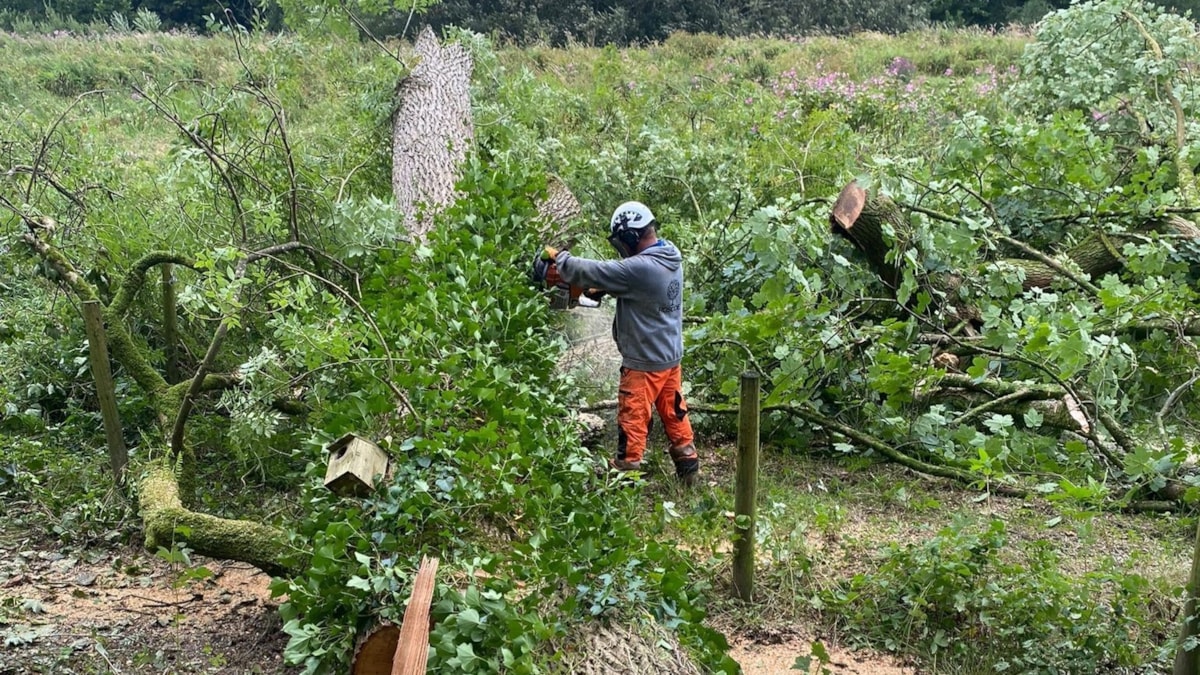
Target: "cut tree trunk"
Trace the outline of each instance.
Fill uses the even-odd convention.
[[[830,218],[832,232],[848,239],[866,256],[868,263],[877,276],[893,291],[898,288],[901,280],[900,267],[894,262],[889,262],[886,257],[894,249],[898,248],[903,251],[911,237],[911,229],[900,210],[893,201],[885,197],[871,196],[855,181],[851,181],[842,191],[835,203]]]
[[[581,204],[566,184],[562,180],[552,176],[548,181],[546,197],[538,201],[536,205],[539,223],[539,234],[543,242],[549,242],[561,249],[572,247],[577,239],[570,230],[571,225],[578,219],[582,212]]]
[[[400,627],[386,622],[369,631],[356,650],[351,669],[351,675],[421,675],[426,672],[429,643],[430,613],[439,559],[423,557],[415,579],[412,592]]]
[[[420,61],[398,87],[398,103],[393,122],[393,191],[407,230],[415,238],[423,238],[432,227],[435,214],[456,200],[455,184],[460,176],[460,165],[474,136],[470,103],[470,82],[474,61],[462,45],[442,46],[430,27],[425,27],[416,41],[415,52]]]

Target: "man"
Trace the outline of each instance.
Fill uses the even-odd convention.
[[[653,409],[657,410],[665,426],[678,479],[688,487],[696,482],[699,462],[681,388],[683,270],[681,253],[672,243],[657,236],[655,216],[644,204],[632,201],[618,206],[611,219],[609,240],[622,259],[613,261],[590,260],[547,247],[536,273],[542,279],[555,272],[570,286],[589,289],[588,296],[611,295],[616,298],[616,314],[612,332],[622,359],[618,401],[619,438],[617,452],[610,466],[622,471],[640,470],[652,422]]]

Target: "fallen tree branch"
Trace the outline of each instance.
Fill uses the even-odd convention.
[[[81,209],[87,208],[82,199],[76,194],[67,189],[59,182],[55,178],[51,172],[33,166],[21,165],[13,165],[6,174],[13,177],[16,173],[27,173],[34,177],[39,178],[45,181],[59,193]]]
[[[824,415],[807,405],[778,404],[761,407],[762,412],[778,411],[793,414],[815,425],[843,436],[882,455],[892,461],[922,474],[950,479],[968,486],[978,485],[981,479],[962,469],[946,465],[937,465],[917,459],[900,451],[875,437]],[[690,403],[688,407],[689,411],[713,414],[738,414],[737,407]],[[1027,491],[1008,485],[989,485],[987,491],[1004,496],[1023,498],[1027,495]],[[592,412],[617,408],[617,401],[606,401],[580,408],[580,412]]]
[[[1067,393],[1065,389],[1058,386],[1027,382],[1014,382],[992,378],[982,378],[978,379],[961,373],[946,373],[937,381],[937,385],[944,387],[952,387],[982,392],[994,396],[1003,396],[1019,391],[1025,391],[1031,396],[1036,396],[1042,398],[1058,398]]]
[[[1200,196],[1193,169],[1185,149],[1187,147],[1186,114],[1179,98],[1175,95],[1172,82],[1168,80],[1159,89],[1160,93],[1166,96],[1171,105],[1175,120],[1173,157],[1178,176],[1177,180],[1184,206],[1189,207],[1196,206],[1200,200]],[[1152,36],[1139,18],[1127,9],[1122,9],[1121,16],[1133,24],[1156,58],[1160,61],[1165,61],[1166,57],[1156,39]]]
[[[220,153],[213,144],[206,140],[188,124],[154,97],[151,96],[134,84],[133,91],[149,103],[170,122],[197,148],[205,155],[221,182],[229,192],[234,222],[239,226],[241,235],[240,241],[244,243],[248,238],[245,212],[237,186],[228,169],[240,170],[237,164]]]
[[[179,485],[170,467],[159,461],[149,466],[139,488],[139,505],[144,524],[146,550],[155,551],[160,547],[170,550],[177,543],[185,543],[195,552],[208,557],[246,562],[274,577],[298,571],[283,565],[282,560],[288,549],[286,534],[282,530],[250,521],[225,519],[192,511],[184,507],[180,498]]]
[[[1165,438],[1166,434],[1164,419],[1172,407],[1173,407],[1180,397],[1198,381],[1200,381],[1200,373],[1197,373],[1171,392],[1156,415],[1156,421],[1161,435]]]
[[[197,368],[184,395],[180,401],[171,435],[170,446],[173,456],[177,457],[183,455],[186,422],[194,404],[195,397],[203,390],[205,378],[211,368],[222,345],[230,326],[230,320],[227,316],[220,323],[203,358]],[[242,258],[235,267],[234,280],[239,280],[244,277],[248,266],[263,258],[276,256],[285,252],[303,248],[303,244],[297,241],[289,241],[253,252]]]
[[[1033,392],[1027,389],[1023,389],[986,401],[968,410],[952,421],[953,425],[959,426],[963,425],[988,412],[1007,406],[1008,404],[1015,403],[1035,395]]]

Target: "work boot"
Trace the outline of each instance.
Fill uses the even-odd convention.
[[[623,459],[619,459],[613,458],[609,463],[611,468],[622,472],[637,471],[641,471],[641,461],[630,462]]]
[[[596,464],[595,469],[596,477],[602,480],[607,480],[611,472],[615,471],[619,473],[619,477],[627,479],[633,478],[625,475],[633,472],[637,472],[641,471],[642,464],[640,461],[636,462],[631,462],[620,459],[610,459],[606,464]]]
[[[698,481],[699,459],[694,444],[690,443],[681,447],[671,447],[668,452],[675,466],[677,478],[681,485],[689,488],[694,486]]]

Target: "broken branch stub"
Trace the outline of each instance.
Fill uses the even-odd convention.
[[[393,191],[407,230],[414,238],[424,237],[432,227],[434,214],[454,202],[458,196],[454,187],[460,176],[460,167],[474,134],[470,104],[470,83],[473,66],[472,57],[462,45],[442,46],[430,27],[426,27],[415,42],[415,54],[421,60],[398,86],[398,103],[393,122]]]

